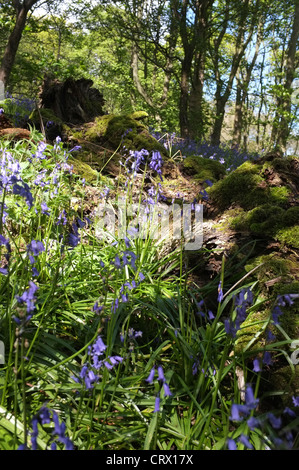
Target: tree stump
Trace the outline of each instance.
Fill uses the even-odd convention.
[[[77,80],[70,78],[63,82],[46,77],[44,81],[39,95],[40,103],[40,107],[50,109],[56,117],[65,123],[71,125],[79,125],[88,122],[93,121],[96,116],[100,116],[104,114],[103,110],[103,106],[105,102],[103,96],[98,89],[92,87],[94,81],[84,78]]]

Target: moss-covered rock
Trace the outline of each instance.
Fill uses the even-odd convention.
[[[225,168],[219,162],[199,156],[187,156],[183,162],[183,172],[188,175],[192,176],[195,181],[205,182],[204,181],[208,180],[214,183],[220,179],[223,178],[226,173]]]
[[[278,230],[275,235],[275,239],[276,239],[284,245],[288,245],[293,247],[299,249],[299,226],[298,224],[291,227],[288,227]]]
[[[237,204],[245,210],[250,210],[262,205],[269,204],[283,206],[287,201],[291,191],[287,186],[278,187],[269,185],[263,175],[263,166],[253,162],[245,162],[233,172],[229,174],[223,179],[219,181],[208,190],[209,195],[219,208],[219,209],[224,210],[232,204]]]
[[[272,253],[254,258],[245,266],[247,273],[258,267],[254,274],[254,278],[258,280],[259,292],[259,304],[256,310],[250,313],[238,333],[235,351],[238,353],[247,349],[252,354],[265,346],[266,342],[266,329],[270,328],[277,340],[285,340],[283,333],[271,322],[272,316],[278,297],[287,294],[299,294],[299,271],[298,256],[294,253],[285,258],[282,253]],[[283,313],[279,318],[280,328],[291,338],[296,339],[299,335],[299,301],[294,301],[293,305],[285,305],[282,309]]]
[[[142,121],[145,117],[144,112],[140,112],[129,115],[119,116],[111,114],[97,117],[93,123],[88,123],[78,132],[73,132],[73,137],[80,140],[96,143],[118,151],[122,153],[132,150],[140,150],[145,149],[149,151],[160,151],[164,156],[168,155],[166,149],[153,137],[149,133],[146,126]]]

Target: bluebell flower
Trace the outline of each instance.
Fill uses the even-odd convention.
[[[236,443],[233,439],[229,438],[227,440],[227,444],[228,450],[237,450],[237,446]]]
[[[65,226],[67,223],[66,212],[64,208],[60,213],[57,219],[56,225],[59,225],[61,223]]]
[[[269,351],[265,351],[263,357],[263,363],[268,366],[272,364],[272,360],[271,353]]]
[[[20,296],[17,295],[16,298],[19,303],[26,303],[27,307],[27,313],[28,313],[32,312],[35,308],[35,307],[34,303],[36,299],[34,296],[35,292],[38,290],[38,286],[33,283],[33,281],[29,281],[29,289],[27,290]]]
[[[247,424],[250,430],[253,430],[259,427],[260,425],[260,421],[256,418],[252,416],[251,417],[247,419]]]
[[[94,305],[93,306],[92,310],[98,314],[101,313],[104,307],[103,306],[99,306],[98,302],[96,301]]]
[[[253,447],[249,440],[247,436],[243,434],[241,434],[239,438],[239,442],[241,442],[246,447],[250,449],[253,449]]]
[[[27,251],[32,253],[34,256],[38,256],[40,253],[45,251],[45,249],[44,244],[40,241],[36,240],[32,240],[27,246]]]
[[[292,400],[295,407],[298,407],[299,405],[299,396],[292,396]]]
[[[294,418],[296,417],[296,413],[288,407],[285,407],[283,411],[283,414],[285,414],[289,416]]]
[[[150,385],[153,381],[155,376],[155,368],[154,366],[151,370],[149,375],[147,379],[146,378],[146,382],[150,383]]]
[[[160,394],[157,394],[156,398],[155,399],[155,404],[154,413],[159,412],[160,410]]]
[[[219,303],[223,300],[223,295],[222,284],[220,280],[218,287],[218,299],[217,299]]]
[[[26,201],[27,205],[29,209],[33,206],[33,197],[29,187],[27,183],[23,182],[22,181],[23,186],[21,186],[18,184],[14,184],[13,189],[13,194],[19,195],[23,197]]]
[[[269,420],[271,424],[274,429],[279,429],[281,427],[282,423],[281,417],[279,415],[278,417],[274,415],[274,414],[270,412],[271,413],[267,413],[267,417]]]
[[[52,420],[54,424],[54,429],[52,435],[52,439],[56,439],[60,442],[64,444],[66,450],[74,450],[74,446],[72,442],[66,435],[66,427],[64,422],[59,423],[59,418],[57,413],[53,410],[48,409],[44,404],[35,416],[31,419],[31,450],[38,450],[38,445],[37,440],[39,431],[38,427],[39,423],[42,426],[51,423]],[[53,441],[51,445],[51,450],[56,450],[57,448],[56,443]],[[28,448],[24,445],[20,445],[17,450],[28,450]]]
[[[260,362],[261,361],[257,358],[253,360],[253,367],[254,365],[253,370],[255,372],[261,372]]]
[[[250,414],[252,410],[254,410],[257,406],[259,402],[259,399],[256,399],[254,396],[253,390],[250,384],[247,384],[245,391],[245,404],[237,404],[233,403],[231,409],[231,415],[230,419],[234,421],[241,421]]]
[[[42,214],[44,214],[49,216],[50,214],[49,210],[50,210],[46,203],[44,202],[42,202],[41,205],[41,210]]]

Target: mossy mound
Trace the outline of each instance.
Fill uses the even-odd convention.
[[[274,239],[285,245],[299,248],[299,232],[298,228],[299,216],[298,198],[299,186],[299,160],[296,156],[286,158],[274,158],[270,160],[264,158],[243,164],[233,172],[227,175],[211,187],[207,189],[211,203],[221,215],[233,207],[238,208],[236,216],[230,217],[230,227],[237,231],[251,233],[253,237],[270,238]]]
[[[266,343],[266,339],[265,330],[270,327],[272,333],[276,336],[276,340],[286,340],[282,331],[292,339],[299,337],[299,303],[297,300],[290,306],[287,305],[282,308],[283,313],[279,318],[280,329],[276,328],[275,324],[271,321],[273,311],[278,297],[287,294],[299,294],[299,270],[298,257],[295,252],[286,257],[281,253],[277,252],[266,255],[259,256],[251,260],[245,267],[247,273],[258,266],[258,268],[253,277],[258,280],[258,284],[260,292],[259,296],[260,304],[257,309],[249,314],[241,329],[238,333],[238,338],[236,344],[236,352],[247,350],[253,353],[263,347]]]
[[[148,115],[144,112],[138,112],[128,115],[121,116],[111,115],[105,115],[96,118],[94,122],[86,124],[79,131],[71,133],[79,142],[84,142],[94,143],[106,148],[111,149],[120,153],[127,153],[131,150],[140,150],[145,149],[149,151],[158,151],[165,156],[167,156],[167,150],[155,138],[151,136],[146,126],[143,121]]]
[[[208,180],[214,183],[220,179],[223,178],[226,173],[225,168],[219,162],[199,156],[188,156],[183,162],[183,172],[188,175],[192,176],[195,181],[205,182],[204,181]]]
[[[299,249],[299,236],[298,225],[294,225],[299,222],[299,207],[295,206],[291,207],[286,210],[279,205],[263,204],[247,212],[243,210],[235,217],[231,220],[231,227],[237,230],[244,231],[249,231],[256,235],[267,236],[275,238],[284,243],[288,242],[293,246]]]
[[[265,176],[265,167],[263,162],[245,162],[241,166],[211,187],[208,191],[210,197],[221,211],[228,208],[233,204],[238,205],[245,210],[250,210],[262,205],[269,204],[283,207],[288,201],[288,199],[292,192],[290,185],[287,182],[279,186],[269,182]],[[278,182],[281,183],[281,178]]]

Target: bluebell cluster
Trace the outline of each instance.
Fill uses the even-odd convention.
[[[221,145],[213,145],[207,141],[199,141],[192,139],[185,139],[181,138],[174,133],[162,133],[153,131],[152,133],[153,137],[160,141],[172,154],[180,153],[183,158],[196,155],[209,159],[217,161],[225,166],[226,170],[229,171],[233,170],[248,160],[256,160],[260,155],[256,152],[246,152],[234,147],[227,145],[219,144]]]

